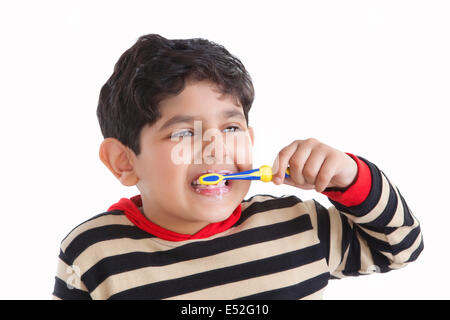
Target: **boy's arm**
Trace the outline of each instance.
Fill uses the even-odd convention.
[[[328,210],[314,200],[306,203],[314,214],[312,223],[316,225],[332,277],[339,278],[347,276],[354,276],[376,272],[385,272],[403,267],[408,263],[415,260],[423,249],[423,241],[419,223],[413,215],[399,191],[376,166],[363,158],[348,154],[356,161],[358,168],[358,174],[354,183],[344,190],[329,188],[323,191],[333,205]]]
[[[58,259],[57,269],[57,273],[55,279],[54,289],[52,298],[55,300],[91,300],[91,297],[85,285],[81,280],[81,274],[80,270],[77,266],[73,265],[69,265],[67,262],[68,260],[65,255],[61,249]]]

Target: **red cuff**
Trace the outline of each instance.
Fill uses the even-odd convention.
[[[355,206],[360,204],[365,201],[370,192],[372,180],[370,169],[366,163],[358,158],[354,155],[349,153],[345,153],[354,159],[357,164],[358,170],[356,181],[351,185],[344,191],[327,191],[321,192],[332,200],[337,202],[347,207]]]

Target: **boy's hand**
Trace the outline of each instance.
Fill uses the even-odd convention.
[[[284,183],[304,189],[316,189],[317,192],[321,192],[330,187],[345,188],[352,184],[356,177],[358,172],[358,168],[356,162],[347,154],[322,143],[314,138],[304,140],[297,140],[284,148],[280,151],[273,165],[273,182],[278,185]],[[288,166],[290,166],[290,178],[285,178],[284,175]]]

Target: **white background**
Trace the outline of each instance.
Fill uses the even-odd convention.
[[[448,1],[145,1],[78,1],[3,1],[0,6],[1,156],[0,299],[46,299],[51,296],[60,241],[70,230],[83,221],[106,210],[108,206],[121,198],[137,194],[137,189],[122,187],[98,159],[98,147],[102,140],[95,113],[100,89],[110,75],[119,56],[143,34],[157,33],[169,39],[202,37],[222,44],[242,61],[253,78],[256,96],[250,115],[250,123],[256,130],[254,165],[271,164],[279,150],[294,140],[314,137],[335,148],[362,156],[376,164],[399,188],[423,228],[425,249],[417,261],[398,271],[330,282],[324,299],[449,299],[449,225],[448,184],[450,81],[450,6]],[[305,200],[314,198],[326,206],[330,205],[327,198],[315,192],[255,182],[249,193],[294,194]]]

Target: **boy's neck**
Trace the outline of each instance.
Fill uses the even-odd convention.
[[[145,210],[142,205],[139,209],[141,212],[148,220],[164,229],[183,235],[193,235],[211,223],[202,221],[199,222],[183,221],[171,219],[169,215],[160,214],[158,215],[147,215]],[[147,212],[153,212],[156,210],[147,210]]]

